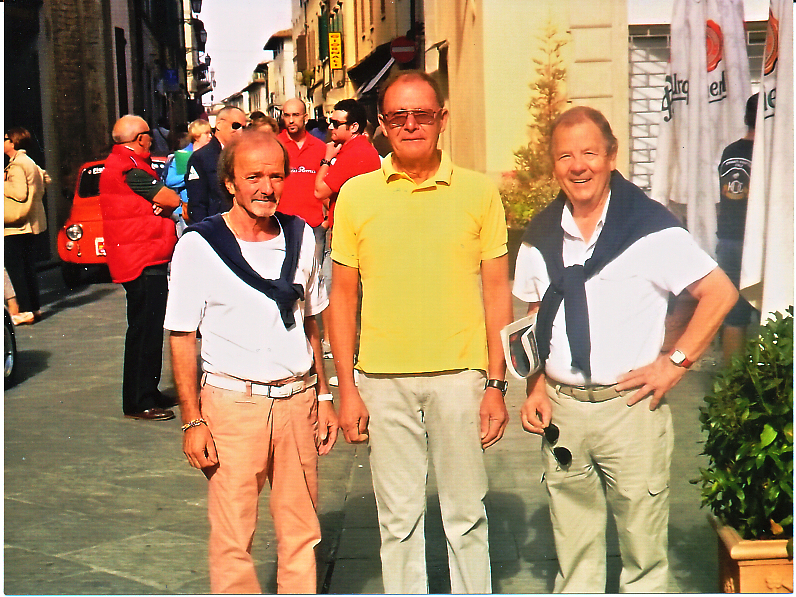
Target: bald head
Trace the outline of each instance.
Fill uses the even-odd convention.
[[[151,146],[152,139],[149,127],[146,121],[141,117],[134,115],[125,115],[118,120],[115,124],[112,131],[112,139],[117,144],[122,144],[129,147],[139,154],[144,154],[148,153]]]
[[[285,102],[282,107],[282,117],[286,129],[290,137],[297,141],[303,138],[306,133],[305,127],[308,118],[305,103],[296,97]]]
[[[228,106],[218,111],[216,119],[216,136],[220,143],[224,146],[228,145],[233,139],[237,135],[243,130],[247,123],[247,118],[245,112],[238,107]]]
[[[112,138],[115,143],[127,143],[133,141],[136,135],[141,132],[147,131],[149,127],[144,119],[135,115],[124,115],[115,124],[112,131]]]

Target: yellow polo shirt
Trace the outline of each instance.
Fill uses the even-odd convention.
[[[341,189],[337,202],[332,244],[332,260],[346,266],[359,269],[363,290],[358,368],[369,373],[406,374],[464,369],[487,369],[486,335],[480,277],[480,262],[506,255],[507,233],[503,206],[496,185],[483,174],[454,166],[444,151],[437,174],[419,185],[393,167],[391,157],[384,158],[381,169],[350,179]]]

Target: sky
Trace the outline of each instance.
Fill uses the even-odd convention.
[[[240,90],[250,81],[251,75],[258,63],[272,58],[272,53],[262,49],[272,35],[278,31],[291,28],[291,0],[203,0],[202,9],[199,17],[203,22],[208,35],[205,53],[211,57],[211,67],[215,72],[216,87],[213,91],[213,101],[219,101]],[[204,100],[208,102],[208,95],[204,96]]]
[[[213,93],[213,101],[219,101],[240,90],[250,81],[251,74],[258,63],[272,58],[272,53],[262,49],[272,35],[278,31],[291,27],[291,0],[204,0],[200,16],[208,33],[206,49],[211,58],[211,67],[215,72],[216,87]],[[668,23],[671,18],[674,0],[628,0],[628,18],[630,24]],[[746,20],[767,20],[769,0],[744,0]]]

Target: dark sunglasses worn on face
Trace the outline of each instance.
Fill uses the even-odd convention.
[[[128,141],[126,141],[116,142],[115,144],[123,145],[128,143],[132,143],[136,142],[139,138],[139,137],[143,135],[147,135],[151,138],[153,137],[153,133],[151,130],[147,130],[142,132],[137,133],[133,139]]]
[[[563,467],[568,466],[572,460],[572,455],[569,449],[562,447],[554,447],[552,450],[553,455],[557,462]],[[559,437],[559,429],[555,424],[551,423],[546,427],[544,429],[544,437],[551,447],[555,445]]]
[[[330,119],[330,127],[333,128],[337,128],[344,125],[349,124],[345,121],[339,121],[334,119]]]
[[[231,124],[231,128],[234,130],[236,130],[241,129],[244,125],[239,122],[232,122]]]
[[[394,112],[382,114],[383,120],[391,127],[395,128],[404,126],[410,115],[414,118],[415,122],[419,125],[430,125],[434,123],[438,115],[442,110],[431,111],[427,110],[399,110]]]

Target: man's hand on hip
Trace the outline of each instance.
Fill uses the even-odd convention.
[[[201,469],[212,466],[218,463],[218,458],[213,438],[209,429],[205,423],[194,427],[191,427],[184,432],[183,443],[183,451],[187,458],[190,465],[197,469]]]
[[[368,441],[369,436],[368,431],[369,413],[356,387],[352,384],[351,388],[344,389],[343,384],[341,379],[340,392],[341,396],[340,403],[339,424],[348,443],[362,443]]]
[[[483,450],[490,447],[502,438],[509,420],[509,415],[507,411],[502,393],[499,389],[490,387],[485,390],[481,403],[479,412],[481,425],[480,432],[480,436]]]
[[[635,404],[651,394],[649,409],[654,410],[666,393],[680,381],[686,372],[686,368],[675,365],[669,358],[667,354],[662,354],[654,361],[648,365],[631,371],[619,377],[616,389],[620,391],[625,389],[640,388],[627,401],[628,406]]]

